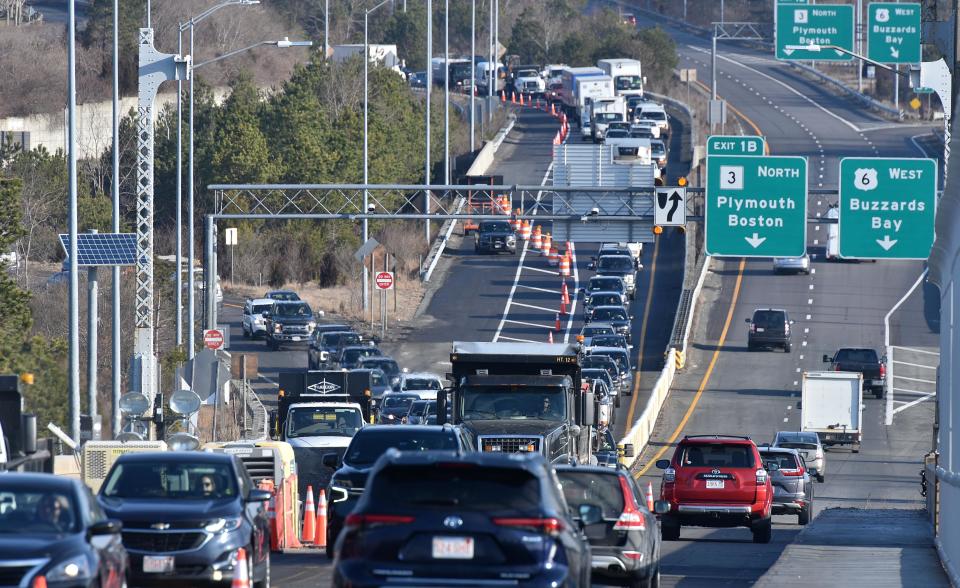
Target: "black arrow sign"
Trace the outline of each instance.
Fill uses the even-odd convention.
[[[673,218],[674,214],[677,210],[682,200],[678,192],[674,191],[671,195],[669,199],[672,204],[671,208],[667,214],[667,222],[673,222]],[[661,206],[662,209],[665,206]]]

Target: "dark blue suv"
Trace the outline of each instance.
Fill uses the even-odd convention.
[[[238,563],[239,549],[246,553],[248,573],[258,587],[270,585],[270,536],[265,504],[271,493],[257,489],[239,459],[229,454],[185,451],[131,453],[118,457],[100,489],[98,501],[109,517],[123,521],[122,541],[128,552],[130,561],[129,583],[138,586],[168,585],[181,586],[229,585]]]
[[[406,585],[452,586],[457,585],[590,586],[591,549],[568,510],[557,476],[540,454],[524,454],[429,452],[415,453],[390,450],[377,461],[355,510],[349,515],[335,547],[334,587],[380,586],[401,577]]]

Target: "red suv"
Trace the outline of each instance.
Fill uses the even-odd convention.
[[[658,460],[655,466],[664,470],[661,487],[661,499],[670,502],[670,511],[661,517],[662,539],[667,540],[679,540],[681,526],[732,527],[744,526],[751,529],[754,543],[768,543],[771,538],[771,514],[773,494],[770,477],[765,469],[756,445],[748,437],[721,435],[697,435],[684,437],[677,447],[672,460]]]

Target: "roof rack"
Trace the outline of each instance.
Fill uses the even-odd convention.
[[[713,438],[717,439],[724,438],[731,438],[747,440],[751,440],[750,436],[739,435],[721,434],[702,434],[700,435],[685,435],[683,439],[709,438]]]

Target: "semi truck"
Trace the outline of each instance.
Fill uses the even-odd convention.
[[[598,400],[590,387],[581,386],[583,349],[580,345],[500,342],[453,342],[450,358],[453,372],[446,376],[454,385],[438,396],[438,424],[443,424],[449,418],[452,423],[463,427],[471,438],[476,440],[478,451],[513,453],[520,452],[538,452],[554,464],[589,463],[591,459],[591,440],[598,421]]]
[[[449,83],[450,88],[455,89],[469,88],[471,85],[471,61],[466,59],[460,59],[452,58],[448,61],[442,57],[436,57],[431,60],[431,65],[433,73],[433,80],[436,85],[444,87],[447,74],[450,78]]]
[[[618,96],[643,96],[644,92],[643,87],[644,83],[641,62],[633,59],[617,58],[619,59],[602,59],[597,62],[597,66],[613,79],[614,92]]]
[[[862,374],[853,372],[816,371],[803,373],[801,397],[801,430],[816,433],[824,446],[849,445],[855,454],[860,451],[862,438],[862,413],[863,409],[862,390],[863,378]]]

